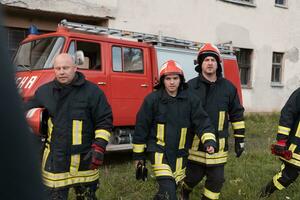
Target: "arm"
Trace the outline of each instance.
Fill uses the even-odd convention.
[[[133,159],[136,160],[144,160],[145,158],[145,150],[148,137],[149,133],[150,133],[151,129],[153,114],[153,100],[151,100],[148,95],[148,97],[146,97],[138,113],[137,112],[136,123],[135,132],[133,138]]]
[[[299,92],[300,90],[298,89],[291,95],[286,103],[282,109],[281,112],[278,129],[276,140],[278,141],[281,140],[287,140],[289,136],[291,129],[293,126],[295,122],[295,121],[299,115],[299,110],[300,112],[299,105],[300,99]]]
[[[244,109],[242,105],[240,103],[238,95],[236,88],[234,88],[234,92],[232,92],[232,94],[230,98],[229,111],[228,111],[230,122],[231,120],[232,127],[234,132],[235,142],[235,148],[236,156],[239,158],[244,150],[245,127],[244,116]]]
[[[207,114],[204,110],[201,103],[200,99],[197,98],[197,100],[193,102],[192,107],[192,115],[191,117],[193,126],[197,134],[201,141],[204,145],[204,147],[208,153],[213,153],[215,148],[216,148],[216,142],[215,131]]]

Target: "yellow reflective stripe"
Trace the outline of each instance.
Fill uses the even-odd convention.
[[[181,169],[173,173],[173,176],[174,174],[176,184],[184,179],[186,175],[185,174],[186,168],[182,169]]]
[[[220,111],[219,114],[219,118],[218,131],[222,131],[223,129],[225,117],[225,111]]]
[[[289,150],[292,152],[294,152],[297,147],[297,145],[293,144],[292,144],[289,146]]]
[[[155,163],[153,164],[162,164],[163,158],[163,153],[160,153],[156,152],[155,155],[155,162],[154,160]]]
[[[179,149],[184,149],[186,141],[187,128],[181,128],[181,133],[179,145]]]
[[[50,151],[49,144],[46,144],[46,148],[45,146],[42,159],[42,169],[45,169],[45,165],[49,155]]]
[[[157,124],[157,144],[162,145],[160,146],[165,146],[164,135],[164,124]]]
[[[213,154],[209,154],[205,152],[197,151],[193,151],[195,150],[190,149],[188,159],[194,161],[206,164],[217,164],[226,163],[227,161],[228,155],[228,151],[224,152],[218,152]]]
[[[47,122],[48,126],[48,136],[47,141],[50,142],[51,142],[51,138],[53,129],[53,125],[52,120],[50,117]]]
[[[95,138],[99,138],[103,139],[108,142],[109,142],[109,137],[110,139],[111,134],[110,132],[104,129],[99,129],[95,131]]]
[[[82,144],[82,120],[73,120],[72,127],[72,144],[74,145],[78,145]]]
[[[61,187],[70,185],[74,184],[83,183],[87,183],[91,182],[96,181],[99,179],[99,170],[98,170],[78,171],[76,174],[72,174],[68,172],[64,173],[56,173],[58,174],[47,172],[44,169],[42,172],[43,177],[43,181],[46,186],[53,188]]]
[[[232,122],[232,127],[234,130],[241,129],[245,129],[245,122],[244,121],[241,121],[237,122]]]
[[[298,124],[297,130],[295,136],[299,138],[300,138],[300,121]]]
[[[220,193],[216,193],[211,191],[206,188],[204,188],[204,190],[203,195],[212,200],[216,200],[219,199]]]
[[[214,159],[226,157],[228,156],[228,151],[224,151],[222,152],[220,151],[213,154],[208,154],[207,152],[199,151],[195,151],[191,149],[189,151],[190,156],[191,155],[201,157],[209,159]]]
[[[156,164],[152,165],[154,175],[157,177],[162,176],[168,176],[173,177],[173,174],[169,165],[165,164]]]
[[[234,137],[241,138],[245,138],[245,135],[235,134],[234,133]]]
[[[278,129],[278,133],[285,135],[289,135],[289,133],[291,129],[288,127],[280,126],[279,124]]]
[[[219,152],[224,152],[225,144],[225,138],[221,138],[220,140],[219,138]]]
[[[199,139],[198,135],[195,135],[193,141],[191,150],[192,149],[196,151],[198,150],[200,142],[200,137]]]
[[[182,169],[183,159],[182,157],[178,158],[176,160],[176,171],[180,171]]]
[[[136,153],[143,153],[145,149],[145,146],[147,145],[143,144],[133,144],[133,152]]]
[[[70,170],[71,175],[73,173],[77,173],[79,168],[80,162],[80,154],[74,154],[76,155],[71,155]]]
[[[274,176],[273,178],[273,182],[275,186],[278,190],[281,190],[285,188],[278,180],[278,179],[282,177],[282,172],[284,169],[285,165],[282,165],[281,167],[281,171]]]
[[[216,141],[215,135],[212,133],[204,133],[201,138],[201,142],[204,144],[207,140],[212,140]]]

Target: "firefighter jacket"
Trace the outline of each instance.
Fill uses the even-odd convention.
[[[175,178],[177,182],[183,178],[185,174],[185,169],[188,153],[194,134],[191,130],[194,129],[196,133],[201,139],[201,144],[215,146],[215,137],[213,128],[210,123],[208,116],[202,108],[200,100],[194,95],[188,93],[187,90],[181,90],[175,98],[168,95],[164,88],[161,88],[146,97],[137,115],[135,132],[133,138],[133,145],[134,159],[139,160],[144,159],[144,151],[150,152],[150,155],[154,155],[152,165],[155,176],[158,177],[167,176]]]
[[[202,151],[201,144],[198,137],[195,137],[193,142],[192,147],[189,151],[190,154],[188,158],[191,161],[209,166],[215,166],[224,164],[227,162],[228,152],[228,135],[229,137],[228,124],[230,120],[232,127],[234,131],[234,136],[236,140],[240,142],[244,140],[245,125],[243,116],[244,110],[243,106],[240,103],[238,95],[237,90],[233,84],[229,81],[219,76],[216,81],[212,83],[207,80],[200,73],[199,76],[194,78],[188,82],[190,92],[198,96],[201,100],[203,104],[204,109],[209,116],[216,131],[217,148],[214,154],[210,155]]]
[[[294,91],[282,109],[278,127],[277,140],[287,140],[287,146],[290,151],[292,151],[292,159],[288,160],[287,160],[282,157],[280,157],[280,159],[293,165],[299,168],[300,168],[300,88],[298,88],[298,89]]]
[[[48,135],[43,154],[42,167],[42,174],[45,185],[52,188],[58,188],[78,184],[98,182],[99,178],[99,170],[90,170],[89,165],[92,158],[84,159],[85,155],[91,150],[91,144],[96,143],[105,149],[109,139],[112,128],[112,112],[104,94],[97,86],[86,80],[82,73],[76,71],[76,75],[71,85],[63,86],[55,80],[39,87],[35,94],[33,99],[28,102],[25,106],[26,110],[36,107],[45,107],[49,113],[48,128]]]

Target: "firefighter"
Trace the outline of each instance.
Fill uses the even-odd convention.
[[[240,157],[244,149],[244,137],[245,127],[243,114],[244,110],[243,106],[240,103],[236,87],[229,81],[222,77],[222,70],[220,53],[217,47],[207,42],[199,51],[197,59],[198,64],[195,69],[199,73],[198,77],[191,79],[188,83],[190,91],[201,99],[204,109],[209,116],[216,131],[216,138],[217,146],[215,154],[210,155],[202,151],[201,145],[198,137],[195,137],[193,141],[192,147],[189,151],[188,164],[187,163],[186,177],[183,182],[181,194],[181,199],[187,200],[189,199],[189,195],[193,188],[206,176],[206,180],[202,198],[202,200],[212,200],[219,199],[220,193],[222,186],[225,181],[224,176],[224,166],[227,162],[228,150],[228,139],[229,135],[228,128],[229,120],[234,131],[235,143],[235,152],[237,157]]]
[[[25,106],[26,110],[38,107],[44,108],[49,113],[47,139],[45,145],[42,162],[42,175],[48,197],[51,200],[58,199],[63,200],[67,200],[69,187],[74,187],[77,200],[81,200],[85,199],[92,200],[96,199],[95,193],[99,179],[99,167],[103,162],[105,149],[110,137],[112,128],[112,112],[104,94],[96,85],[86,80],[83,74],[78,71],[73,57],[65,53],[62,53],[55,57],[54,66],[55,79],[54,80],[39,87],[34,96]]]
[[[149,154],[154,174],[159,185],[159,189],[154,198],[156,200],[177,200],[176,193],[177,183],[183,179],[185,175],[185,169],[188,153],[188,148],[190,147],[193,137],[192,126],[194,131],[201,139],[201,144],[202,150],[213,154],[215,146],[215,138],[214,131],[210,123],[208,116],[203,109],[200,100],[194,95],[188,93],[183,72],[179,64],[172,60],[168,60],[162,67],[159,74],[160,78],[159,84],[156,87],[157,91],[153,92],[146,97],[137,115],[136,126],[135,133],[133,137],[133,157],[136,162],[136,167],[138,167],[138,163],[143,163],[145,159],[145,151]]]
[[[281,112],[276,140],[278,146],[284,147],[283,150],[287,152],[292,153],[292,156],[286,156],[283,152],[280,157],[282,164],[281,169],[265,187],[261,191],[260,197],[268,197],[277,190],[281,190],[287,187],[297,179],[300,169],[300,122],[299,124],[300,116],[300,87],[294,91],[282,109]]]

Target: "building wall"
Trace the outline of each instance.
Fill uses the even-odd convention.
[[[18,1],[6,0],[2,0],[1,3],[11,6],[7,2],[26,2],[21,5],[11,5],[14,7],[21,7],[35,11],[39,11],[38,17],[44,14],[42,11],[49,13],[60,13],[67,14],[75,19],[85,17],[95,18],[95,21],[107,18],[107,24],[109,27],[142,32],[166,35],[196,41],[218,43],[232,41],[234,47],[242,48],[253,49],[251,76],[251,87],[243,88],[243,93],[244,105],[247,111],[260,111],[267,112],[280,110],[286,100],[293,90],[297,88],[300,84],[299,56],[300,38],[300,2],[296,0],[288,0],[288,9],[275,6],[275,0],[254,0],[255,6],[247,6],[233,3],[221,0],[172,0],[168,1],[156,0],[100,0],[96,1],[90,0],[43,0],[38,1],[34,0]],[[271,86],[272,52],[285,52],[283,60],[283,70],[282,83],[279,87]]]

